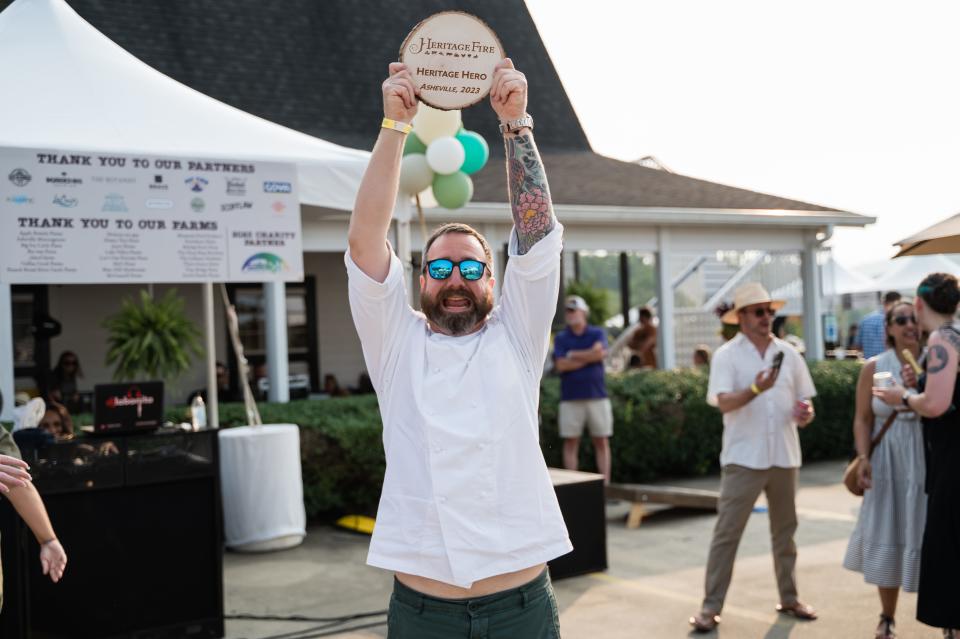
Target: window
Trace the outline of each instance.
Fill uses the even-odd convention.
[[[287,329],[288,335],[288,362],[290,376],[304,376],[311,392],[320,392],[319,353],[315,312],[315,282],[313,276],[306,276],[304,283],[287,283],[286,288]],[[261,283],[228,285],[228,293],[237,310],[240,339],[244,349],[244,353],[252,369],[266,361],[265,297]],[[232,347],[228,345],[231,382],[233,388],[237,383],[235,358]],[[291,396],[295,395],[292,387]]]

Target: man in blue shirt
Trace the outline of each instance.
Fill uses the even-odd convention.
[[[598,470],[604,477],[606,485],[610,483],[611,459],[609,439],[612,435],[613,425],[611,405],[606,392],[603,361],[607,353],[607,338],[603,329],[587,324],[589,308],[584,299],[578,296],[569,296],[565,302],[565,319],[568,326],[555,336],[554,347],[555,366],[561,377],[561,401],[559,407],[559,431],[564,441],[563,456],[565,469],[577,470],[580,439],[586,426],[589,430],[595,451]]]
[[[886,312],[895,304],[901,300],[901,294],[895,291],[884,294],[883,309],[872,312],[861,320],[855,344],[861,348],[865,359],[869,359],[885,351],[888,347],[886,341],[887,339],[885,321]]]

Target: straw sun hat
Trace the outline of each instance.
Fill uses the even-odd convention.
[[[728,324],[739,324],[739,317],[738,312],[745,307],[758,304],[769,304],[775,311],[783,308],[786,304],[786,300],[772,300],[767,290],[760,283],[752,282],[743,285],[736,290],[734,300],[734,307],[721,317],[722,322]]]

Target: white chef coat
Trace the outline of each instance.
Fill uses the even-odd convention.
[[[346,253],[350,305],[371,379],[377,393],[384,427],[383,436],[387,468],[367,563],[371,565],[468,588],[476,580],[527,568],[569,552],[572,548],[539,444],[538,412],[539,386],[558,294],[563,227],[559,225],[523,255],[517,254],[516,232],[511,233],[510,254],[502,288],[502,298],[481,330],[466,336],[451,337],[431,331],[423,315],[409,307],[401,261],[392,254],[388,277],[380,284],[363,273]]]

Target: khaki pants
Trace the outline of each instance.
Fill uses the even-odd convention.
[[[797,526],[795,503],[798,468],[773,468],[757,470],[735,465],[728,465],[723,468],[717,519],[707,564],[703,610],[721,611],[732,576],[734,562],[741,537],[755,503],[761,492],[765,491],[767,498],[775,573],[781,604],[791,604],[797,601],[795,569],[797,553],[794,536]]]

